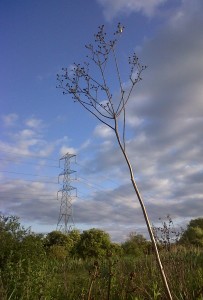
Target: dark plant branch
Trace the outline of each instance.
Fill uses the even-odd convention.
[[[113,55],[116,68],[116,73],[118,77],[118,82],[119,82],[121,98],[120,103],[122,103],[123,109],[123,133],[122,131],[123,145],[125,151],[125,136],[126,120],[126,115],[125,104],[124,97],[125,91],[124,91],[121,79],[120,70],[119,68],[116,54],[115,49],[113,49]]]

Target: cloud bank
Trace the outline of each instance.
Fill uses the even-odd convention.
[[[105,17],[108,21],[114,18],[115,16],[124,14],[127,15],[131,13],[136,13],[140,12],[145,15],[149,17],[154,15],[158,8],[160,6],[166,2],[168,1],[166,0],[149,0],[151,1],[145,0],[97,0],[97,1],[103,8],[103,12]]]
[[[202,217],[203,205],[203,190],[202,186],[203,176],[203,87],[202,83],[203,73],[203,62],[202,58],[203,48],[203,1],[192,1],[184,0],[154,38],[143,42],[138,53],[141,59],[148,67],[143,76],[143,81],[137,86],[127,109],[127,123],[130,134],[127,143],[127,151],[133,165],[138,186],[145,200],[147,209],[153,223],[157,222],[158,218],[170,214],[175,221],[182,224],[192,218]],[[128,171],[121,154],[112,136],[112,132],[100,124],[92,130],[92,135],[77,149],[72,148],[68,139],[64,137],[55,141],[47,141],[44,135],[45,128],[42,121],[31,117],[24,121],[24,126],[19,126],[19,117],[14,113],[3,117],[3,122],[7,129],[11,141],[7,143],[0,141],[0,149],[5,152],[14,154],[31,155],[37,152],[42,165],[45,157],[50,157],[58,148],[58,153],[62,154],[70,150],[78,153],[78,162],[82,164],[78,169],[78,180],[75,184],[78,188],[78,199],[73,200],[74,217],[77,227],[100,227],[107,230],[111,233],[114,240],[122,240],[131,231],[144,232],[144,223],[141,211],[130,182]],[[56,224],[57,217],[56,194],[59,189],[57,185],[50,188],[44,183],[30,183],[23,181],[19,182],[16,178],[5,183],[4,174],[0,174],[3,182],[0,187],[2,194],[1,203],[3,208],[14,213],[31,222],[37,221],[46,224]],[[104,6],[106,17],[110,19],[119,13],[128,12],[141,12],[148,16],[154,14],[156,9],[166,1],[134,1],[98,1]],[[12,195],[12,200],[6,201],[6,195]],[[25,195],[21,198],[17,196],[18,192]],[[53,174],[57,180],[58,169]],[[85,187],[90,191],[85,193]]]

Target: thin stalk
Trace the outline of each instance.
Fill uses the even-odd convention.
[[[143,200],[136,183],[135,181],[133,172],[131,164],[124,148],[121,142],[118,130],[118,125],[116,115],[115,116],[115,132],[118,143],[127,164],[130,174],[132,184],[138,198],[144,217],[148,230],[152,244],[154,248],[157,261],[161,274],[162,278],[167,294],[169,300],[173,300],[170,290],[165,273],[160,257],[156,242],[150,221]]]
[[[109,270],[108,285],[107,300],[110,300],[111,287],[112,277],[112,264],[109,258]]]
[[[86,299],[91,300],[91,294],[94,281],[94,279],[92,279],[89,287],[88,294],[88,298]]]
[[[97,262],[95,262],[94,265],[94,270],[92,274],[91,280],[88,292],[88,296],[87,300],[91,300],[91,296],[93,285],[95,281],[98,276],[99,267]]]

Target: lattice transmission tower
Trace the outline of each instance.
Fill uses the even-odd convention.
[[[63,176],[63,184],[62,189],[58,191],[57,195],[57,199],[60,200],[60,208],[57,226],[57,230],[61,231],[66,234],[71,231],[74,227],[74,223],[72,206],[72,202],[73,198],[77,197],[77,189],[71,185],[71,182],[76,179],[72,176],[76,171],[72,170],[71,167],[71,159],[75,158],[75,163],[76,161],[76,155],[68,153],[61,158],[60,157],[59,163],[59,165],[62,160],[64,160],[64,168],[63,172],[60,173],[58,177],[58,182],[60,182],[60,177]]]

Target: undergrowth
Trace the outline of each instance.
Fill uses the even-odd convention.
[[[162,300],[167,299],[153,254],[135,258],[129,256],[121,257],[117,257],[109,255],[104,259],[100,260],[86,260],[66,258],[67,259],[56,259],[48,256],[32,259],[20,259],[17,261],[13,260],[11,256],[2,269],[0,275],[0,300],[79,300],[143,300],[158,299]],[[180,246],[176,246],[173,250],[169,251],[163,250],[161,254],[163,262],[172,291],[174,299],[187,300],[203,300],[203,253],[201,249],[191,247],[190,249]]]

